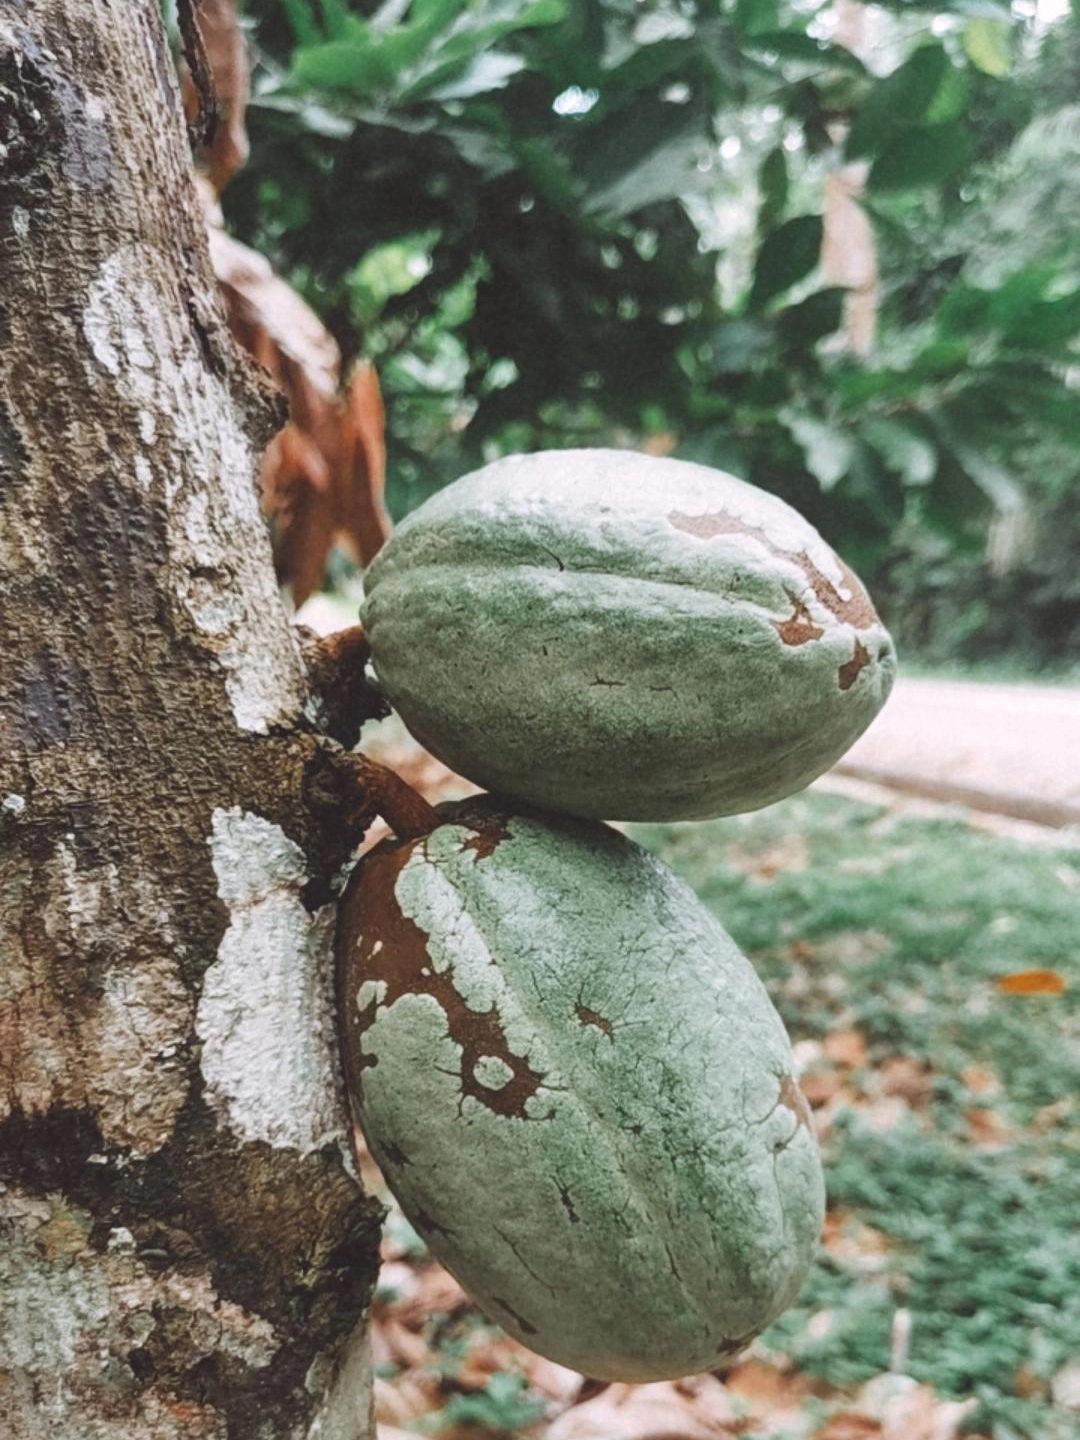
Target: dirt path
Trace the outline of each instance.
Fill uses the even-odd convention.
[[[1080,824],[1080,688],[1000,685],[958,681],[900,679],[883,713],[835,769],[838,773],[942,800],[952,800],[976,808],[1056,826]]]

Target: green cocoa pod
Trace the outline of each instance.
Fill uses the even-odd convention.
[[[755,809],[801,788],[836,762],[872,720],[888,696],[895,668],[894,649],[860,582],[805,520],[781,500],[728,475],[686,462],[612,450],[578,450],[507,458],[451,484],[406,518],[368,570],[363,618],[379,683],[413,735],[446,764],[485,788],[575,815],[624,819],[700,818]]]
[[[423,839],[384,842],[359,863],[340,905],[337,946],[339,1021],[347,1088],[371,1150],[413,1226],[484,1311],[528,1347],[594,1377],[636,1381],[674,1377],[717,1367],[794,1301],[810,1262],[823,1215],[823,1180],[808,1109],[792,1077],[790,1046],[781,1022],[750,964],[689,888],[644,849],[600,823],[516,813],[485,797],[444,808],[445,822]]]

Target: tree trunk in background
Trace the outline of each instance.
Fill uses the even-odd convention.
[[[862,357],[871,353],[874,347],[879,293],[879,280],[873,227],[860,201],[865,189],[869,166],[861,160],[839,166],[825,178],[823,205],[823,239],[820,268],[824,282],[846,288],[843,335],[845,348]],[[856,0],[837,0],[833,41],[865,60],[871,42],[867,34],[867,7]],[[846,138],[846,124],[839,139]]]
[[[370,1433],[362,1319],[375,1269],[376,1216],[351,1173],[334,1049],[327,956],[334,911],[332,882],[355,839],[335,808],[336,746],[317,732],[318,708],[278,595],[253,483],[257,457],[279,416],[225,330],[194,190],[174,77],[155,0],[6,0],[0,15],[0,1052],[0,1433],[5,1440],[362,1439]]]

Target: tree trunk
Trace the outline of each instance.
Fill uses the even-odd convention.
[[[321,711],[276,588],[253,482],[258,452],[281,417],[225,330],[192,181],[176,85],[155,0],[5,0],[0,9],[0,980],[0,1433],[6,1440],[361,1439],[370,1434],[363,1317],[374,1273],[378,1214],[353,1175],[335,1055],[327,963],[336,881],[365,817],[339,793],[347,758],[319,729]]]

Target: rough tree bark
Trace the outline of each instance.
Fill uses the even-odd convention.
[[[327,963],[336,878],[376,800],[324,728],[321,704],[279,599],[253,485],[257,453],[281,417],[225,330],[195,195],[175,80],[154,0],[7,0],[0,7],[0,1082],[0,1433],[8,1440],[285,1440],[362,1440],[369,1432],[362,1320],[374,1272],[377,1215],[353,1176],[334,1056]]]

